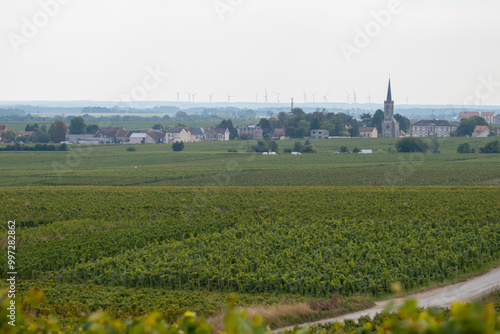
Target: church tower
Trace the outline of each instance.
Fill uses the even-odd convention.
[[[392,99],[391,84],[389,78],[389,84],[388,89],[387,98],[384,104],[384,120],[382,124],[382,133],[384,138],[391,138],[400,137],[399,124],[394,118],[394,102]]]

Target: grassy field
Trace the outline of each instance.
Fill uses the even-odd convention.
[[[70,152],[0,152],[0,186],[48,186],[71,185],[157,186],[373,186],[438,185],[498,185],[500,181],[500,154],[459,154],[455,152],[458,144],[466,141],[476,148],[491,140],[490,138],[453,138],[441,139],[440,154],[406,154],[394,152],[396,139],[347,139],[312,140],[319,152],[315,154],[266,156],[245,152],[254,142],[244,141],[187,143],[184,152],[173,152],[170,145],[136,145],[136,152],[126,152],[127,145],[105,145],[87,146],[71,145]],[[350,148],[371,149],[376,153],[371,155],[351,154],[332,154],[340,149],[341,144]],[[295,140],[279,141],[280,149],[292,148]],[[228,153],[229,149],[236,149],[238,153]]]

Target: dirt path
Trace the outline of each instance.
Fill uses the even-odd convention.
[[[480,276],[472,279],[468,281],[455,284],[407,296],[401,299],[395,299],[396,303],[400,304],[402,300],[412,298],[418,300],[419,307],[447,307],[456,301],[470,301],[478,298],[496,289],[500,286],[500,267]],[[344,315],[336,318],[326,319],[314,322],[278,329],[272,332],[280,332],[285,330],[292,329],[297,326],[301,327],[308,325],[336,322],[342,322],[347,319],[357,320],[361,317],[366,316],[372,317],[383,311],[384,307],[389,303],[389,300],[378,301],[373,308],[354,313]]]

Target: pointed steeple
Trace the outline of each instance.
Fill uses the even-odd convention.
[[[391,87],[390,79],[389,80],[388,91],[387,100],[385,101],[389,102],[392,102],[392,98]]]

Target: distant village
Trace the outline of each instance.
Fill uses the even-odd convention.
[[[178,126],[164,130],[142,130],[130,131],[123,127],[100,127],[95,134],[71,134],[68,129],[63,142],[70,144],[90,144],[113,143],[136,144],[167,144],[179,142],[187,143],[209,141],[229,141],[231,137],[230,128],[211,127],[207,128]],[[450,137],[452,133],[457,130],[458,124],[445,120],[421,120],[411,124],[409,134],[402,131],[390,136],[384,133],[384,127],[380,133],[376,127],[359,127],[357,137],[365,138],[398,137],[431,137],[435,135],[439,137]],[[244,139],[253,139],[257,140],[265,138],[265,132],[260,124],[250,124],[235,127],[238,137]],[[490,124],[500,124],[500,114],[496,115],[495,112],[472,112],[464,111],[459,114],[459,120],[475,117],[480,117]],[[500,135],[500,127],[478,125],[474,129],[471,137],[487,137],[491,135]],[[332,136],[327,129],[312,129],[304,138],[316,139],[345,138],[345,136]],[[282,140],[291,138],[286,132],[285,128],[275,128],[267,137],[274,140]],[[19,131],[14,133],[16,138],[23,138],[25,142],[30,142],[32,137],[36,135],[36,131]],[[4,133],[9,130],[7,126],[0,124],[0,133]],[[6,140],[2,137],[2,141],[10,142],[13,140]],[[349,130],[345,127],[345,131]]]
[[[394,103],[392,99],[391,84],[389,80],[387,95],[384,105],[384,110],[377,110],[374,115],[367,113],[361,115],[360,121],[345,113],[329,113],[318,110],[311,114],[306,114],[301,108],[292,108],[291,113],[281,112],[275,117],[261,118],[259,123],[233,127],[232,120],[224,120],[218,126],[205,128],[199,127],[189,127],[181,125],[164,130],[161,124],[156,124],[153,129],[130,131],[123,127],[99,127],[95,125],[86,125],[82,117],[72,118],[69,128],[60,120],[54,122],[47,131],[46,127],[40,128],[35,124],[26,126],[25,130],[15,133],[4,125],[0,125],[0,134],[3,142],[50,142],[72,144],[89,144],[112,143],[137,144],[161,144],[188,143],[210,141],[227,141],[237,138],[241,140],[253,139],[257,140],[264,139],[282,140],[292,138],[323,139],[357,137],[372,139],[378,138],[470,136],[475,137],[487,137],[491,135],[500,135],[500,128],[493,125],[500,124],[500,116],[492,112],[463,111],[459,113],[458,123],[445,120],[420,120],[411,124],[410,119],[398,114],[394,114]]]

